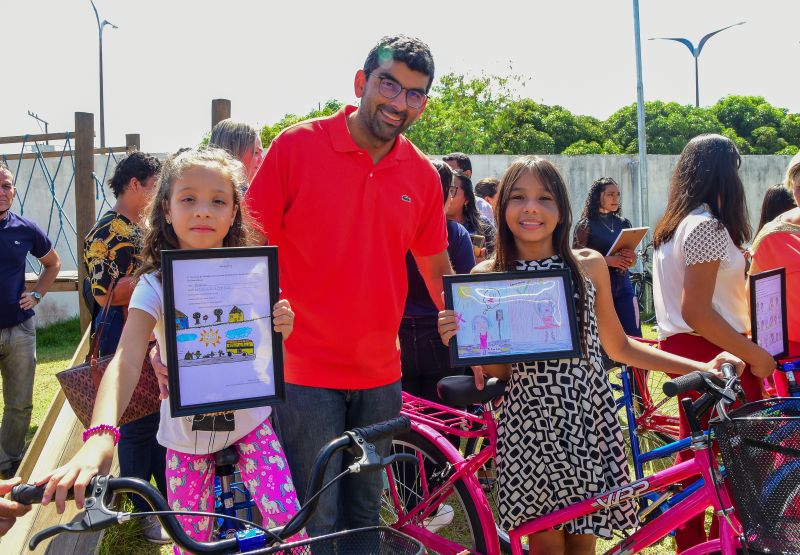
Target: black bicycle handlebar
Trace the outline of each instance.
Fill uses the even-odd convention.
[[[664,394],[669,397],[673,397],[684,394],[691,391],[705,391],[706,385],[706,378],[711,379],[714,375],[710,372],[702,372],[696,371],[675,378],[664,383],[662,387]]]
[[[355,429],[331,441],[321,449],[313,466],[309,484],[306,504],[287,525],[269,530],[269,535],[274,538],[285,539],[301,531],[314,512],[319,501],[318,493],[322,488],[326,468],[333,455],[344,449],[359,451],[362,455],[358,461],[365,471],[374,470],[392,462],[394,457],[381,460],[370,443],[410,429],[410,419],[404,415],[394,419],[373,425]],[[115,492],[135,493],[144,498],[156,512],[173,512],[158,490],[150,484],[137,478],[117,478],[109,476],[95,476],[87,487],[85,509],[81,519],[68,524],[54,526],[38,532],[30,541],[29,547],[32,551],[41,541],[62,532],[72,532],[97,531],[127,519],[131,514],[110,510],[108,506]],[[179,547],[188,552],[203,554],[218,554],[236,552],[238,543],[237,538],[228,538],[213,542],[198,542],[186,534],[173,514],[159,514],[158,517],[169,535]],[[40,503],[46,485],[21,484],[12,488],[11,499],[26,504]],[[70,488],[67,498],[72,498],[74,493]]]
[[[352,431],[361,435],[365,441],[372,443],[390,437],[392,437],[400,433],[409,431],[411,428],[411,422],[408,416],[402,415],[393,419],[383,422],[364,427],[356,428]]]

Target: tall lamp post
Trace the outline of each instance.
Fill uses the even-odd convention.
[[[697,47],[695,48],[692,42],[685,38],[661,37],[653,37],[648,40],[669,40],[679,42],[685,45],[690,51],[694,57],[695,71],[696,97],[696,107],[699,107],[699,82],[698,59],[705,44],[711,37],[723,31],[732,27],[744,24],[747,22],[743,21],[717,30],[707,34],[702,37]]]
[[[97,20],[99,39],[99,76],[100,98],[100,147],[105,147],[104,111],[104,97],[103,74],[103,30],[106,25],[109,25],[113,28],[117,29],[118,27],[107,20],[100,21],[98,12],[94,4],[93,0],[90,0]]]

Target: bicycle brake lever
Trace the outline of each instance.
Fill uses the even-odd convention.
[[[412,454],[408,453],[401,453],[392,455],[381,460],[381,465],[385,467],[395,462],[395,461],[406,462],[412,464],[418,464],[419,462],[416,456]]]
[[[92,491],[93,495],[85,499],[83,512],[78,514],[74,520],[68,523],[49,527],[35,534],[29,542],[29,549],[33,551],[40,542],[63,532],[78,533],[89,531],[98,531],[108,527],[125,521],[130,518],[131,513],[111,511],[105,504],[107,493],[108,477],[104,476],[96,479]]]
[[[370,471],[382,468],[382,459],[376,450],[374,444],[364,441],[361,436],[353,432],[347,431],[346,434],[351,436],[354,440],[353,447],[360,450],[361,454],[347,469],[352,473],[358,473],[364,471]]]

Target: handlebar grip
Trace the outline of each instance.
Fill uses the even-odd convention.
[[[662,387],[663,393],[669,397],[674,397],[688,392],[698,390],[705,391],[705,383],[704,378],[714,376],[709,372],[705,372],[695,371],[688,374],[683,375],[664,383]]]
[[[47,483],[39,485],[29,484],[20,484],[12,488],[10,495],[11,499],[20,503],[28,505],[41,503],[44,490],[45,490]],[[95,479],[94,478],[86,488],[86,496],[89,497],[94,487]],[[66,499],[70,500],[74,498],[74,491],[71,487],[68,491]]]
[[[411,422],[408,416],[403,415],[392,419],[361,428],[356,428],[352,431],[363,437],[365,441],[371,443],[388,437],[392,437],[403,432],[409,431],[411,427]]]
[[[729,380],[729,379],[737,377],[736,369],[734,365],[730,363],[725,363],[721,365],[721,370],[724,377]]]
[[[31,484],[20,484],[12,488],[10,496],[12,500],[22,504],[28,505],[41,503],[42,498],[46,483],[38,486]],[[70,489],[69,496],[71,497],[72,493],[72,489]]]

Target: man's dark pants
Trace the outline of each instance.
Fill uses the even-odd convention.
[[[305,502],[307,486],[312,465],[320,449],[331,440],[356,427],[362,427],[398,416],[401,405],[401,385],[399,380],[393,384],[365,390],[338,390],[286,384],[286,402],[276,407],[275,415],[278,426],[278,432],[301,503]],[[384,472],[366,472],[344,477],[322,495],[316,513],[306,528],[310,536],[318,536],[336,531],[378,525]],[[327,483],[344,470],[353,460],[340,452],[330,460],[323,483]],[[384,457],[388,454],[392,440],[383,440],[376,443],[376,448]]]

